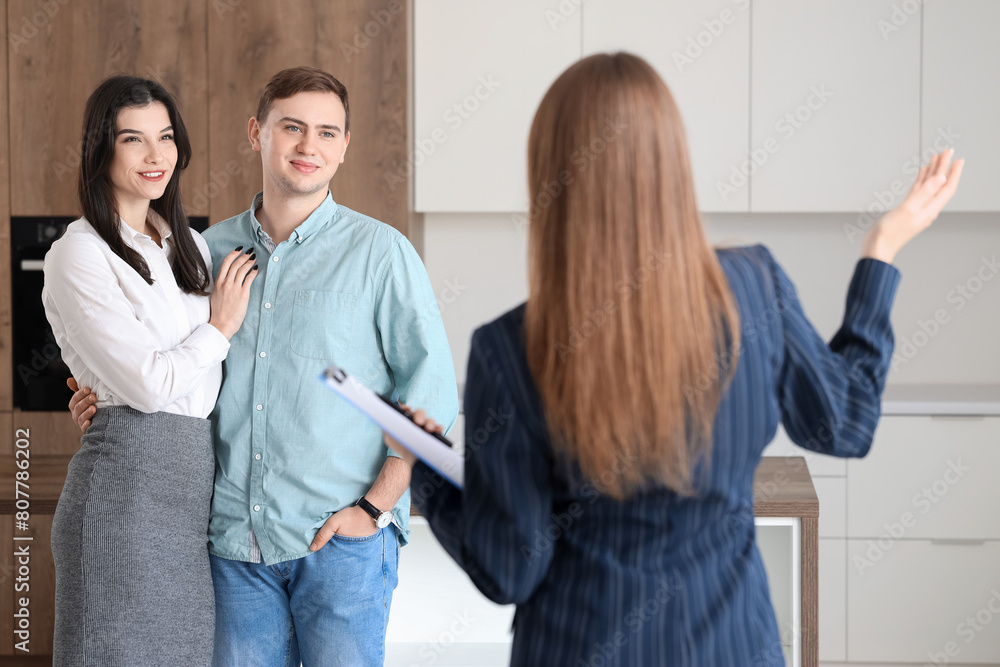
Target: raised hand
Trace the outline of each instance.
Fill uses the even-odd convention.
[[[868,257],[891,263],[899,250],[921,232],[930,226],[956,191],[964,165],[964,160],[957,160],[952,165],[953,149],[949,149],[932,157],[928,164],[921,168],[908,194],[901,204],[884,215],[866,234],[861,257]]]

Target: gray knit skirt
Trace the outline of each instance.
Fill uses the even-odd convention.
[[[53,519],[51,540],[56,574],[56,599],[53,667],[208,667],[211,662],[214,632],[214,597],[207,546],[207,534],[214,477],[214,457],[209,420],[162,412],[148,414],[123,406],[98,409],[78,451],[69,464],[67,478]]]

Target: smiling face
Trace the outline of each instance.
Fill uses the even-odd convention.
[[[265,119],[251,118],[249,126],[251,145],[262,154],[264,177],[280,192],[290,197],[309,196],[326,189],[344,158],[351,135],[345,131],[345,109],[338,96],[331,92],[300,92],[288,98],[275,100]]]
[[[114,151],[109,174],[120,209],[128,207],[132,203],[157,199],[162,196],[174,172],[178,154],[170,118],[166,108],[161,102],[152,102],[148,106],[123,108],[117,115]]]

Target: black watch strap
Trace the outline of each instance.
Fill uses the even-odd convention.
[[[355,504],[360,507],[377,522],[379,517],[383,512],[377,508],[364,497],[361,497]]]

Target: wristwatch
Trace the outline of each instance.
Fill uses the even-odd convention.
[[[395,523],[393,515],[391,511],[381,511],[368,501],[365,497],[361,497],[355,504],[360,507],[373,518],[378,529],[386,528],[391,523]]]

